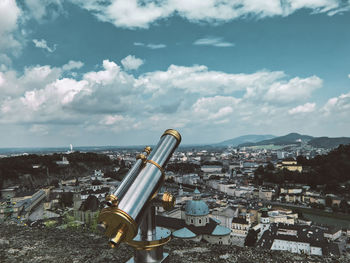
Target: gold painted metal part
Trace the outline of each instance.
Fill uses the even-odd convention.
[[[133,239],[137,234],[138,230],[138,226],[134,220],[125,212],[121,210],[116,207],[107,207],[102,209],[100,213],[98,218],[98,222],[103,222],[106,226],[105,235],[110,238],[114,242],[113,240],[117,241],[119,240],[124,241],[128,241]]]
[[[144,152],[148,153],[146,154],[149,155],[151,153],[152,149],[150,146],[146,146],[144,150]]]
[[[162,136],[169,134],[167,135],[171,135],[177,139],[177,145],[180,144],[181,140],[181,136],[179,132],[173,129],[167,129],[163,134],[161,137],[164,137]]]
[[[150,146],[148,146],[144,148],[144,153],[145,151],[146,155],[142,153],[141,153],[136,156],[136,159],[141,159],[143,162],[143,164],[146,164],[146,161],[148,156],[151,152],[151,150],[152,150]]]
[[[150,163],[156,166],[161,172],[163,176],[164,178],[165,176],[165,172],[163,168],[157,163],[152,160],[147,160],[146,162]]]
[[[146,161],[147,157],[146,155],[142,154],[138,154],[136,158],[137,159],[141,159],[144,163]]]
[[[110,244],[111,248],[115,248],[119,247],[120,243],[124,240],[125,236],[125,232],[127,231],[127,228],[125,224],[122,224],[122,225],[119,229],[117,233],[114,237],[110,239]]]
[[[137,241],[135,240],[127,241],[127,245],[128,244],[133,247],[137,250],[151,250],[158,247],[163,246],[171,240],[171,235],[168,236],[168,237],[157,240],[147,241]]]
[[[110,194],[106,196],[106,201],[111,203],[112,205],[110,206],[117,207],[119,203],[118,197],[112,194]]]
[[[167,192],[165,192],[162,197],[162,205],[164,209],[164,210],[169,211],[175,207],[176,198],[171,193]]]

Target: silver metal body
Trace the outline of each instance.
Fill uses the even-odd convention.
[[[143,261],[143,259],[145,259],[149,258],[148,255],[147,251],[141,251],[138,254],[138,256],[135,255],[135,258],[132,258],[125,263],[150,263],[148,262],[157,263],[164,263],[168,262],[168,258],[169,254],[167,253],[165,253],[159,254],[159,258],[161,258],[157,261]],[[146,252],[146,254],[144,253]]]
[[[152,204],[146,211],[139,228],[139,231],[137,235],[134,239],[134,241],[152,241],[164,239],[170,237],[171,231],[167,229],[160,227],[156,227],[155,216],[155,208]],[[127,263],[166,263],[169,254],[163,252],[163,246],[159,246],[151,250],[135,250],[134,257],[130,259]]]
[[[124,195],[137,176],[139,172],[142,168],[143,161],[140,159],[139,158],[136,162],[128,172],[123,180],[119,186],[113,194],[114,195],[120,200]],[[107,203],[108,205],[112,205],[111,203]]]
[[[151,163],[146,163],[142,170],[138,174],[129,187],[125,191],[124,195],[122,196],[117,207],[125,212],[134,219],[137,224],[140,224],[143,213],[147,207],[152,198],[157,192],[163,182],[163,176],[161,171],[158,167]],[[161,168],[165,166],[178,144],[177,140],[173,135],[166,134],[161,137],[159,142],[147,159],[156,162]]]

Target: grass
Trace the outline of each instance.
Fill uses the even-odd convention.
[[[299,208],[301,207],[296,208],[291,206],[285,205],[279,205],[279,206],[291,209],[296,209],[301,212],[305,218],[313,221],[319,224],[323,224],[331,226],[335,226],[339,227],[350,228],[350,214],[336,213],[332,213],[321,210],[310,208]]]
[[[278,150],[283,148],[287,146],[285,145],[276,145],[270,144],[272,145],[266,145],[250,146],[245,147],[247,148],[254,149],[254,150],[261,149],[274,150]]]

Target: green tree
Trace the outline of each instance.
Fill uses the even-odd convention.
[[[269,161],[266,167],[267,170],[270,171],[274,171],[275,168],[274,165],[270,162]]]
[[[333,212],[335,212],[335,213],[339,211],[339,207],[338,204],[334,204],[332,207]]]
[[[257,240],[257,232],[253,229],[249,229],[248,233],[245,239],[244,246],[246,246],[253,247],[255,244]]]
[[[347,204],[346,200],[343,199],[343,201],[342,199],[339,205],[339,210],[344,213],[347,213],[349,209],[349,205]]]
[[[60,197],[60,204],[64,207],[71,207],[73,204],[73,193],[71,192],[63,192]]]
[[[327,207],[331,207],[332,205],[332,198],[330,196],[326,196],[325,201],[326,208]]]

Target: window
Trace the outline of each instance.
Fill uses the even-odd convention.
[[[194,223],[192,218],[191,221],[192,225]]]
[[[199,218],[199,224],[203,223],[202,222],[201,218],[200,220]]]

